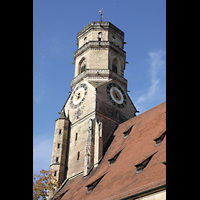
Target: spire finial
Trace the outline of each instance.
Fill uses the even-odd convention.
[[[59,111],[58,114],[60,114],[60,117],[57,119],[66,119],[66,117],[65,112],[63,107],[60,113]]]
[[[100,14],[100,21],[102,22],[103,13],[102,15],[103,8],[97,12],[101,13]]]

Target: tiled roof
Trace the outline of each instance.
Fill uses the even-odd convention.
[[[101,200],[122,199],[129,196],[133,196],[145,191],[161,187],[165,187],[166,181],[166,165],[162,163],[166,160],[166,135],[159,144],[156,145],[155,139],[159,138],[162,134],[166,132],[166,102],[163,103],[119,125],[114,134],[114,139],[104,156],[98,167],[94,168],[86,178],[82,174],[66,182],[60,191],[55,195],[54,200],[57,197],[62,196],[62,200],[70,200],[68,199],[79,200],[83,199],[92,200]],[[137,173],[137,167],[142,163],[144,164],[144,168]],[[124,132],[128,131],[132,125],[133,126],[128,136],[125,136]],[[109,160],[115,158],[117,159],[110,165]],[[90,191],[87,191],[89,187]]]

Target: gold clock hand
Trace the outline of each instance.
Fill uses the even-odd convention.
[[[78,93],[74,95],[76,96],[74,97],[77,97],[78,100],[80,97],[80,93]]]
[[[114,91],[114,95],[115,93],[116,98],[120,98],[119,97],[117,93],[115,89]]]

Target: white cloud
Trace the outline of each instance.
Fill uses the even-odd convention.
[[[158,84],[160,80],[158,79],[153,79],[147,93],[144,94],[140,96],[137,100],[137,104],[139,104],[148,100],[152,98],[153,98],[153,97],[156,92],[158,88]]]
[[[141,112],[145,111],[153,106],[155,106],[165,100],[165,80],[163,80],[163,74],[165,77],[165,73],[166,63],[164,57],[166,53],[164,50],[155,50],[157,51],[152,51],[148,53],[149,58],[150,68],[149,67],[150,84],[147,90],[148,91],[143,91],[142,95],[138,97],[135,104],[136,104],[137,109]]]
[[[163,69],[165,68],[165,63],[166,63],[164,59],[163,61],[163,56],[165,56],[166,52],[162,50],[157,50],[159,51],[149,52],[150,62],[151,62],[150,69],[151,74],[152,78],[152,80],[156,79],[156,76],[157,78],[159,72]]]

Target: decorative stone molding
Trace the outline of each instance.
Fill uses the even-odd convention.
[[[124,51],[113,43],[114,42],[106,41],[90,41],[86,43],[76,51],[74,53],[74,59],[76,59],[76,57],[80,55],[84,52],[85,52],[89,49],[92,50],[96,50],[108,48],[112,48],[115,51],[119,53],[123,56],[127,55],[126,54],[126,52]]]
[[[123,77],[109,70],[103,69],[91,69],[87,70],[77,76],[72,80],[71,81],[71,86],[72,88],[79,82],[85,78],[92,79],[100,79],[98,80],[107,79],[115,79],[121,81],[121,83],[126,84],[127,84],[127,80]]]

